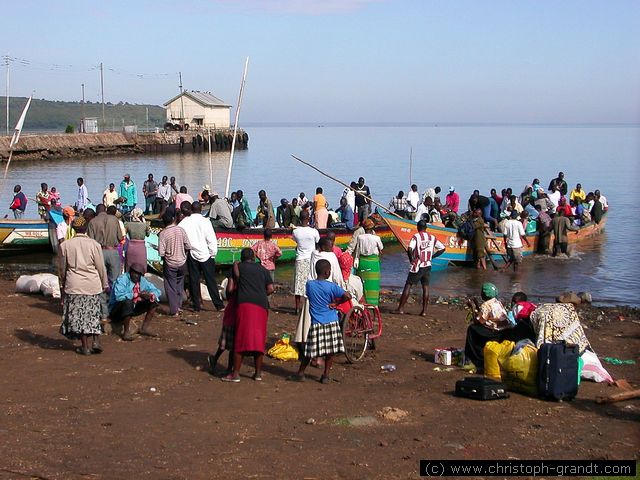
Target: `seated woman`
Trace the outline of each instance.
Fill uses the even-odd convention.
[[[505,339],[511,340],[517,343],[521,340],[528,339],[535,343],[536,339],[536,334],[531,321],[531,315],[537,307],[537,305],[528,301],[527,295],[523,292],[516,292],[513,296],[511,302],[511,311],[508,312],[509,319],[513,327],[505,331]]]
[[[510,328],[507,312],[505,308],[497,297],[499,292],[495,285],[487,282],[483,284],[481,292],[482,304],[478,305],[477,300],[473,299],[469,301],[469,305],[472,309],[473,316],[472,323],[467,330],[465,346],[465,359],[473,364],[478,370],[482,370],[484,366],[483,350],[486,343],[492,340],[500,342],[504,336],[504,330]]]

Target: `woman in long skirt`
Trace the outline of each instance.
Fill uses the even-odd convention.
[[[363,224],[365,232],[358,237],[355,250],[355,257],[354,264],[357,264],[356,270],[358,276],[362,279],[364,287],[364,294],[366,303],[373,305],[379,305],[380,281],[381,272],[380,267],[380,256],[383,249],[381,238],[374,233],[374,223],[371,219],[367,219]]]
[[[130,266],[134,264],[147,265],[146,238],[150,233],[150,228],[146,223],[143,214],[142,209],[135,207],[131,214],[131,221],[125,223],[125,228],[129,239],[126,251],[126,271],[129,271]]]
[[[269,273],[262,265],[255,263],[255,254],[251,248],[246,248],[241,251],[241,262],[233,265],[233,281],[236,286],[236,298],[237,304],[233,353],[233,371],[221,379],[226,382],[241,382],[239,373],[242,363],[242,357],[249,355],[254,357],[255,371],[253,377],[254,381],[262,381],[262,365],[267,333],[268,307],[269,309],[268,296],[274,292],[273,281]]]
[[[99,336],[102,332],[101,321],[101,295],[108,287],[108,281],[100,244],[85,235],[87,224],[83,217],[77,217],[71,224],[77,235],[62,243],[60,247],[60,275],[63,288],[63,316],[60,332],[68,338],[81,340],[81,346],[75,351],[83,355],[102,352]],[[90,347],[90,338],[92,342]]]

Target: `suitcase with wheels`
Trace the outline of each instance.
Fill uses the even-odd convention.
[[[538,393],[543,398],[551,400],[571,400],[577,395],[578,389],[578,369],[579,349],[578,345],[568,344],[564,342],[543,343],[538,351]]]
[[[508,398],[509,394],[506,390],[506,386],[501,382],[489,378],[481,377],[467,377],[462,380],[456,382],[455,391],[456,396],[480,400],[490,400],[504,398]]]

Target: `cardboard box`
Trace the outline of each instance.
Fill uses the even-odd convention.
[[[453,347],[447,348],[436,348],[434,352],[434,363],[440,364],[448,366],[452,365],[463,366],[464,364],[464,349],[461,349]]]

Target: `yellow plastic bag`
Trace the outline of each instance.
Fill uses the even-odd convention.
[[[493,378],[497,380],[501,380],[501,375],[500,366],[509,356],[513,350],[515,343],[511,341],[506,340],[499,343],[495,341],[490,341],[486,343],[483,350],[484,362],[484,376]]]
[[[501,365],[502,378],[505,383],[511,390],[534,396],[537,395],[537,372],[538,368],[537,349],[531,345],[526,345],[519,350],[517,354],[510,355]]]
[[[298,353],[296,349],[290,344],[290,339],[289,335],[283,335],[283,337],[279,340],[267,351],[267,355],[273,358],[285,361],[294,361],[298,360]]]

